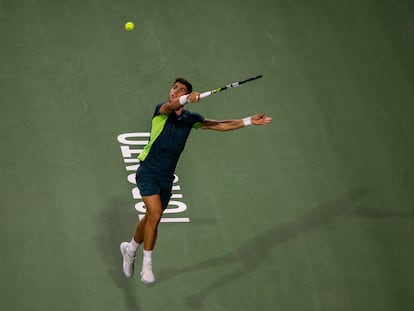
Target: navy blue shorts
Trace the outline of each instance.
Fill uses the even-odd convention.
[[[141,196],[149,196],[159,194],[160,196],[163,210],[165,210],[167,207],[172,194],[172,188],[174,179],[174,175],[170,176],[162,176],[148,173],[144,170],[139,167],[136,173],[136,181],[139,191],[140,189]]]

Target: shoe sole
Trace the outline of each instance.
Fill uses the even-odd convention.
[[[142,278],[141,277],[141,282],[145,284],[151,284],[155,282],[155,278],[153,281],[148,281]]]

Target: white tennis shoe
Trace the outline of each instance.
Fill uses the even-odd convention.
[[[135,257],[128,254],[127,249],[127,248],[129,244],[128,242],[122,242],[120,245],[120,250],[123,257],[123,271],[125,276],[129,278],[132,277],[132,276],[134,272],[134,263]]]
[[[141,274],[141,281],[144,283],[149,284],[155,282],[155,277],[152,271],[152,263],[151,262],[143,264]]]

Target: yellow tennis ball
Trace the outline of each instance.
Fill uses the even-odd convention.
[[[128,31],[132,31],[133,30],[135,26],[133,22],[127,22],[125,25],[125,29]]]

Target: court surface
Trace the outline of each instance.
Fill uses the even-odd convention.
[[[0,171],[0,310],[16,311],[75,310],[274,310],[379,311],[414,310],[414,161],[414,61],[413,1],[357,0],[341,1],[236,0],[184,1],[179,2],[110,0],[70,1],[0,1],[0,136],[1,140]],[[263,111],[274,119],[267,127],[249,127],[227,133],[199,130],[192,132],[177,169],[176,202],[166,217],[188,221],[161,223],[153,260],[157,283],[147,287],[136,276],[130,280],[123,277],[118,243],[131,238],[138,215],[139,201],[127,176],[133,173],[133,154],[126,156],[122,151],[140,149],[119,140],[120,134],[148,132],[154,106],[166,99],[173,79],[182,75],[191,81],[197,91],[204,91],[261,73],[264,78],[211,97],[187,108],[213,119],[242,118]],[[133,32],[124,31],[123,24],[131,19],[136,26]],[[139,271],[141,252],[136,263]]]

